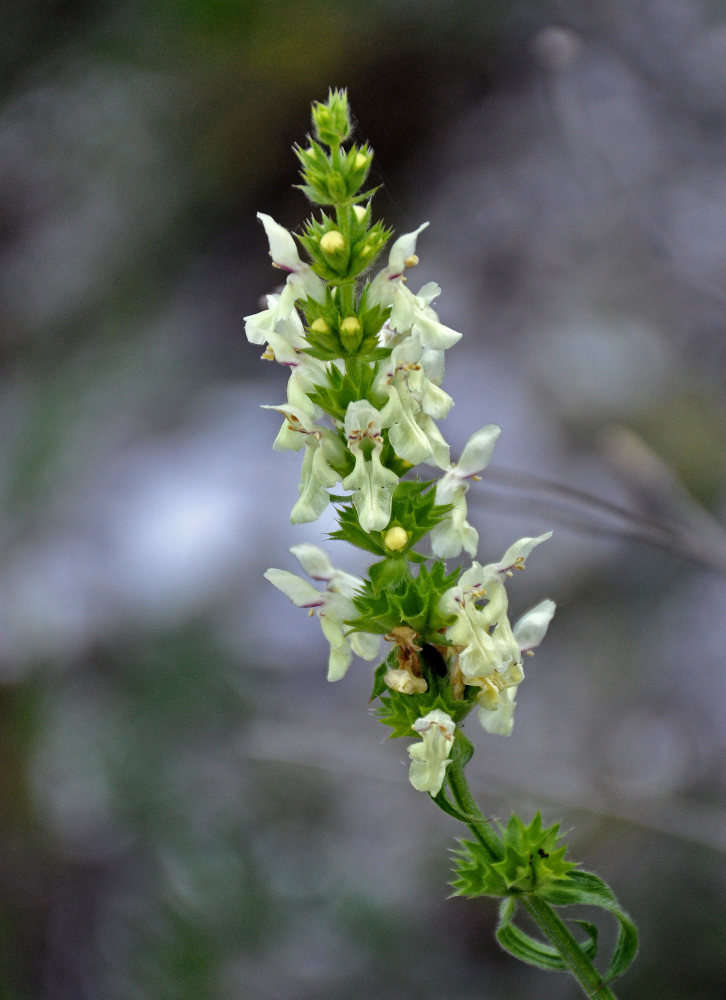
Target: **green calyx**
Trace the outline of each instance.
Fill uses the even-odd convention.
[[[475,689],[466,689],[464,698],[454,698],[451,689],[450,679],[440,652],[429,644],[424,644],[420,651],[421,672],[427,683],[427,690],[420,694],[405,694],[388,688],[384,679],[386,672],[399,666],[397,652],[395,648],[376,671],[371,699],[380,698],[380,704],[375,711],[380,722],[391,729],[390,738],[411,737],[413,723],[436,708],[445,711],[457,725],[467,716],[474,706]]]
[[[565,860],[566,846],[558,846],[559,824],[543,829],[539,811],[527,827],[516,814],[511,817],[505,828],[500,828],[500,834],[504,847],[504,858],[493,863],[490,856],[478,842],[461,841],[461,847],[456,853],[456,879],[451,883],[457,894],[471,897],[485,895],[501,897],[534,893],[542,899],[558,898],[569,880],[570,872],[578,866]]]
[[[370,226],[370,210],[350,205],[339,210],[335,219],[324,213],[320,217],[308,220],[299,239],[311,258],[313,270],[325,280],[334,283],[351,280],[366,270],[375,262],[391,236],[391,231],[378,222]]]
[[[295,152],[301,164],[301,174],[304,183],[298,186],[313,204],[323,205],[358,204],[370,198],[374,191],[358,192],[366,179],[373,159],[373,151],[366,143],[361,147],[354,144],[345,152],[334,146],[329,154],[316,141],[311,141],[307,148],[295,147]]]
[[[328,287],[322,304],[308,298],[302,305],[306,320],[306,339],[309,345],[307,353],[320,360],[329,361],[354,357],[370,363],[390,355],[390,350],[380,347],[378,334],[389,314],[390,309],[377,306],[368,306],[365,289],[356,304],[352,296],[348,308],[343,302],[344,295],[333,294]]]
[[[367,399],[379,408],[385,400],[376,398],[372,391],[375,372],[370,365],[357,359],[348,359],[343,372],[335,365],[329,365],[327,372],[328,384],[324,386],[316,385],[309,395],[310,400],[322,409],[334,419],[343,422],[348,404],[360,399]]]
[[[347,92],[344,88],[339,90],[331,88],[328,93],[328,98],[326,102],[314,102],[312,108],[312,118],[314,133],[318,140],[331,147],[337,147],[349,137],[351,129],[350,115]]]
[[[435,500],[435,486],[431,481],[401,480],[395,487],[392,502],[391,519],[385,531],[367,533],[360,527],[355,509],[348,506],[341,508],[338,512],[339,529],[331,534],[332,538],[347,542],[384,558],[402,560],[410,556],[412,548],[440,522],[450,509],[451,505],[436,505]],[[407,536],[405,545],[392,549],[389,543],[392,539],[388,534],[395,527],[403,528]]]
[[[455,584],[459,570],[447,575],[442,561],[435,561],[429,571],[425,565],[420,565],[418,575],[413,577],[407,567],[405,574],[396,585],[392,585],[388,588],[376,590],[371,580],[366,580],[363,589],[353,600],[359,613],[357,617],[346,623],[357,630],[384,635],[390,633],[399,626],[407,626],[417,633],[419,644],[428,643],[441,646],[446,643],[442,633],[455,620],[455,616],[442,614],[438,608],[441,595]]]

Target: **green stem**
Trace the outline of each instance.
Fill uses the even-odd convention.
[[[501,860],[504,856],[504,849],[501,841],[481,812],[472,794],[464,773],[464,766],[459,759],[454,758],[447,771],[447,779],[455,801],[463,813],[471,819],[468,824],[473,834],[490,855],[493,861]],[[457,737],[461,731],[457,729]]]
[[[597,1000],[616,1000],[615,995],[603,981],[601,975],[590,960],[584,953],[577,941],[551,906],[536,896],[522,896],[520,902],[550,941],[558,950],[587,997]]]
[[[341,315],[348,316],[355,315],[355,280],[349,280],[340,283],[338,286],[339,304]]]
[[[600,974],[565,924],[550,905],[535,895],[524,895],[518,898],[520,903],[539,927],[542,932],[557,950],[587,997],[593,1000],[616,1000],[615,994],[603,982]],[[472,794],[464,773],[464,765],[467,758],[453,752],[452,761],[447,771],[447,781],[457,805],[467,818],[467,824],[478,841],[488,852],[494,861],[500,860],[505,854],[501,841],[481,812]]]

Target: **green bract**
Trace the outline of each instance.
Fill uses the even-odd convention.
[[[395,587],[376,589],[370,580],[365,581],[362,590],[353,600],[359,615],[348,623],[359,630],[382,634],[391,633],[397,626],[406,626],[414,630],[420,641],[442,645],[446,644],[445,630],[454,620],[454,615],[443,613],[439,610],[440,597],[451,585],[458,575],[458,570],[447,575],[443,562],[436,561],[429,570],[425,565],[420,565],[418,574],[414,576],[409,574]]]
[[[456,856],[456,877],[452,883],[457,895],[473,896],[488,895],[500,897],[525,893],[535,893],[545,899],[553,887],[561,888],[576,865],[564,860],[566,846],[558,845],[559,823],[543,830],[541,817],[538,812],[527,827],[518,816],[513,815],[505,828],[499,828],[504,848],[504,859],[493,862],[478,842],[462,841]]]

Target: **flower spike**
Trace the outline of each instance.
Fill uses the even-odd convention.
[[[442,387],[445,354],[462,336],[442,322],[433,306],[441,290],[434,281],[412,292],[406,274],[418,264],[417,243],[428,222],[393,240],[384,265],[375,265],[392,233],[372,216],[372,190],[364,189],[374,151],[351,141],[352,126],[346,91],[330,90],[327,101],[314,104],[312,136],[295,150],[302,171],[300,189],[317,208],[297,237],[260,212],[274,266],[285,273],[284,287],[267,297],[266,308],[245,318],[246,338],[289,373],[285,402],[263,406],[284,418],[273,448],[303,452],[298,494],[289,519],[295,524],[315,521],[334,503],[338,526],[330,538],[348,542],[374,558],[361,578],[333,566],[325,551],[303,543],[290,548],[305,576],[270,567],[264,577],[296,605],[317,616],[329,646],[327,675],[330,682],[344,677],[355,656],[376,660],[382,636],[389,646],[375,672],[371,700],[378,700],[377,716],[396,738],[419,738],[408,746],[410,784],[475,833],[457,854],[456,892],[465,896],[492,895],[502,900],[496,939],[513,955],[545,969],[571,969],[588,997],[615,1000],[608,984],[630,964],[638,944],[635,929],[606,885],[565,859],[556,826],[545,828],[538,813],[528,826],[515,815],[500,830],[479,811],[463,774],[474,749],[462,730],[465,718],[472,713],[486,733],[509,737],[526,660],[544,639],[556,607],[552,600],[542,600],[511,625],[509,583],[536,547],[551,537],[551,532],[516,539],[497,562],[483,563],[477,559],[478,531],[468,520],[467,492],[490,462],[501,431],[491,422],[473,432],[456,463],[437,423],[449,415],[454,401]],[[579,922],[590,940],[581,946],[551,908],[572,903],[601,907],[616,917],[620,929],[612,961],[602,976],[592,963],[597,941],[593,924]],[[514,925],[515,909],[521,903],[551,942],[541,943]],[[469,558],[465,567],[445,565],[464,551]],[[434,477],[419,474],[421,465],[440,470]]]

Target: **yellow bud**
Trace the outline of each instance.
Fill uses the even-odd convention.
[[[359,254],[361,258],[370,255],[374,250],[373,246],[369,243],[365,243],[360,249]]]
[[[361,324],[357,317],[349,316],[342,320],[340,327],[340,331],[344,336],[353,337],[359,334],[361,330]]]
[[[368,158],[366,155],[359,151],[356,156],[354,160],[354,167],[357,169],[361,169],[366,166],[368,162]]]
[[[310,329],[314,331],[319,333],[326,334],[330,332],[330,328],[326,321],[321,317],[317,317],[310,326]]]
[[[353,205],[353,211],[358,221],[361,222],[363,221],[366,215],[367,209],[360,205]]]
[[[329,254],[335,254],[340,253],[346,248],[346,242],[344,236],[338,230],[331,230],[323,235],[320,241],[320,246],[324,253]]]
[[[394,526],[386,531],[383,536],[384,545],[391,551],[399,551],[405,547],[408,542],[409,536],[405,529],[400,526]]]

